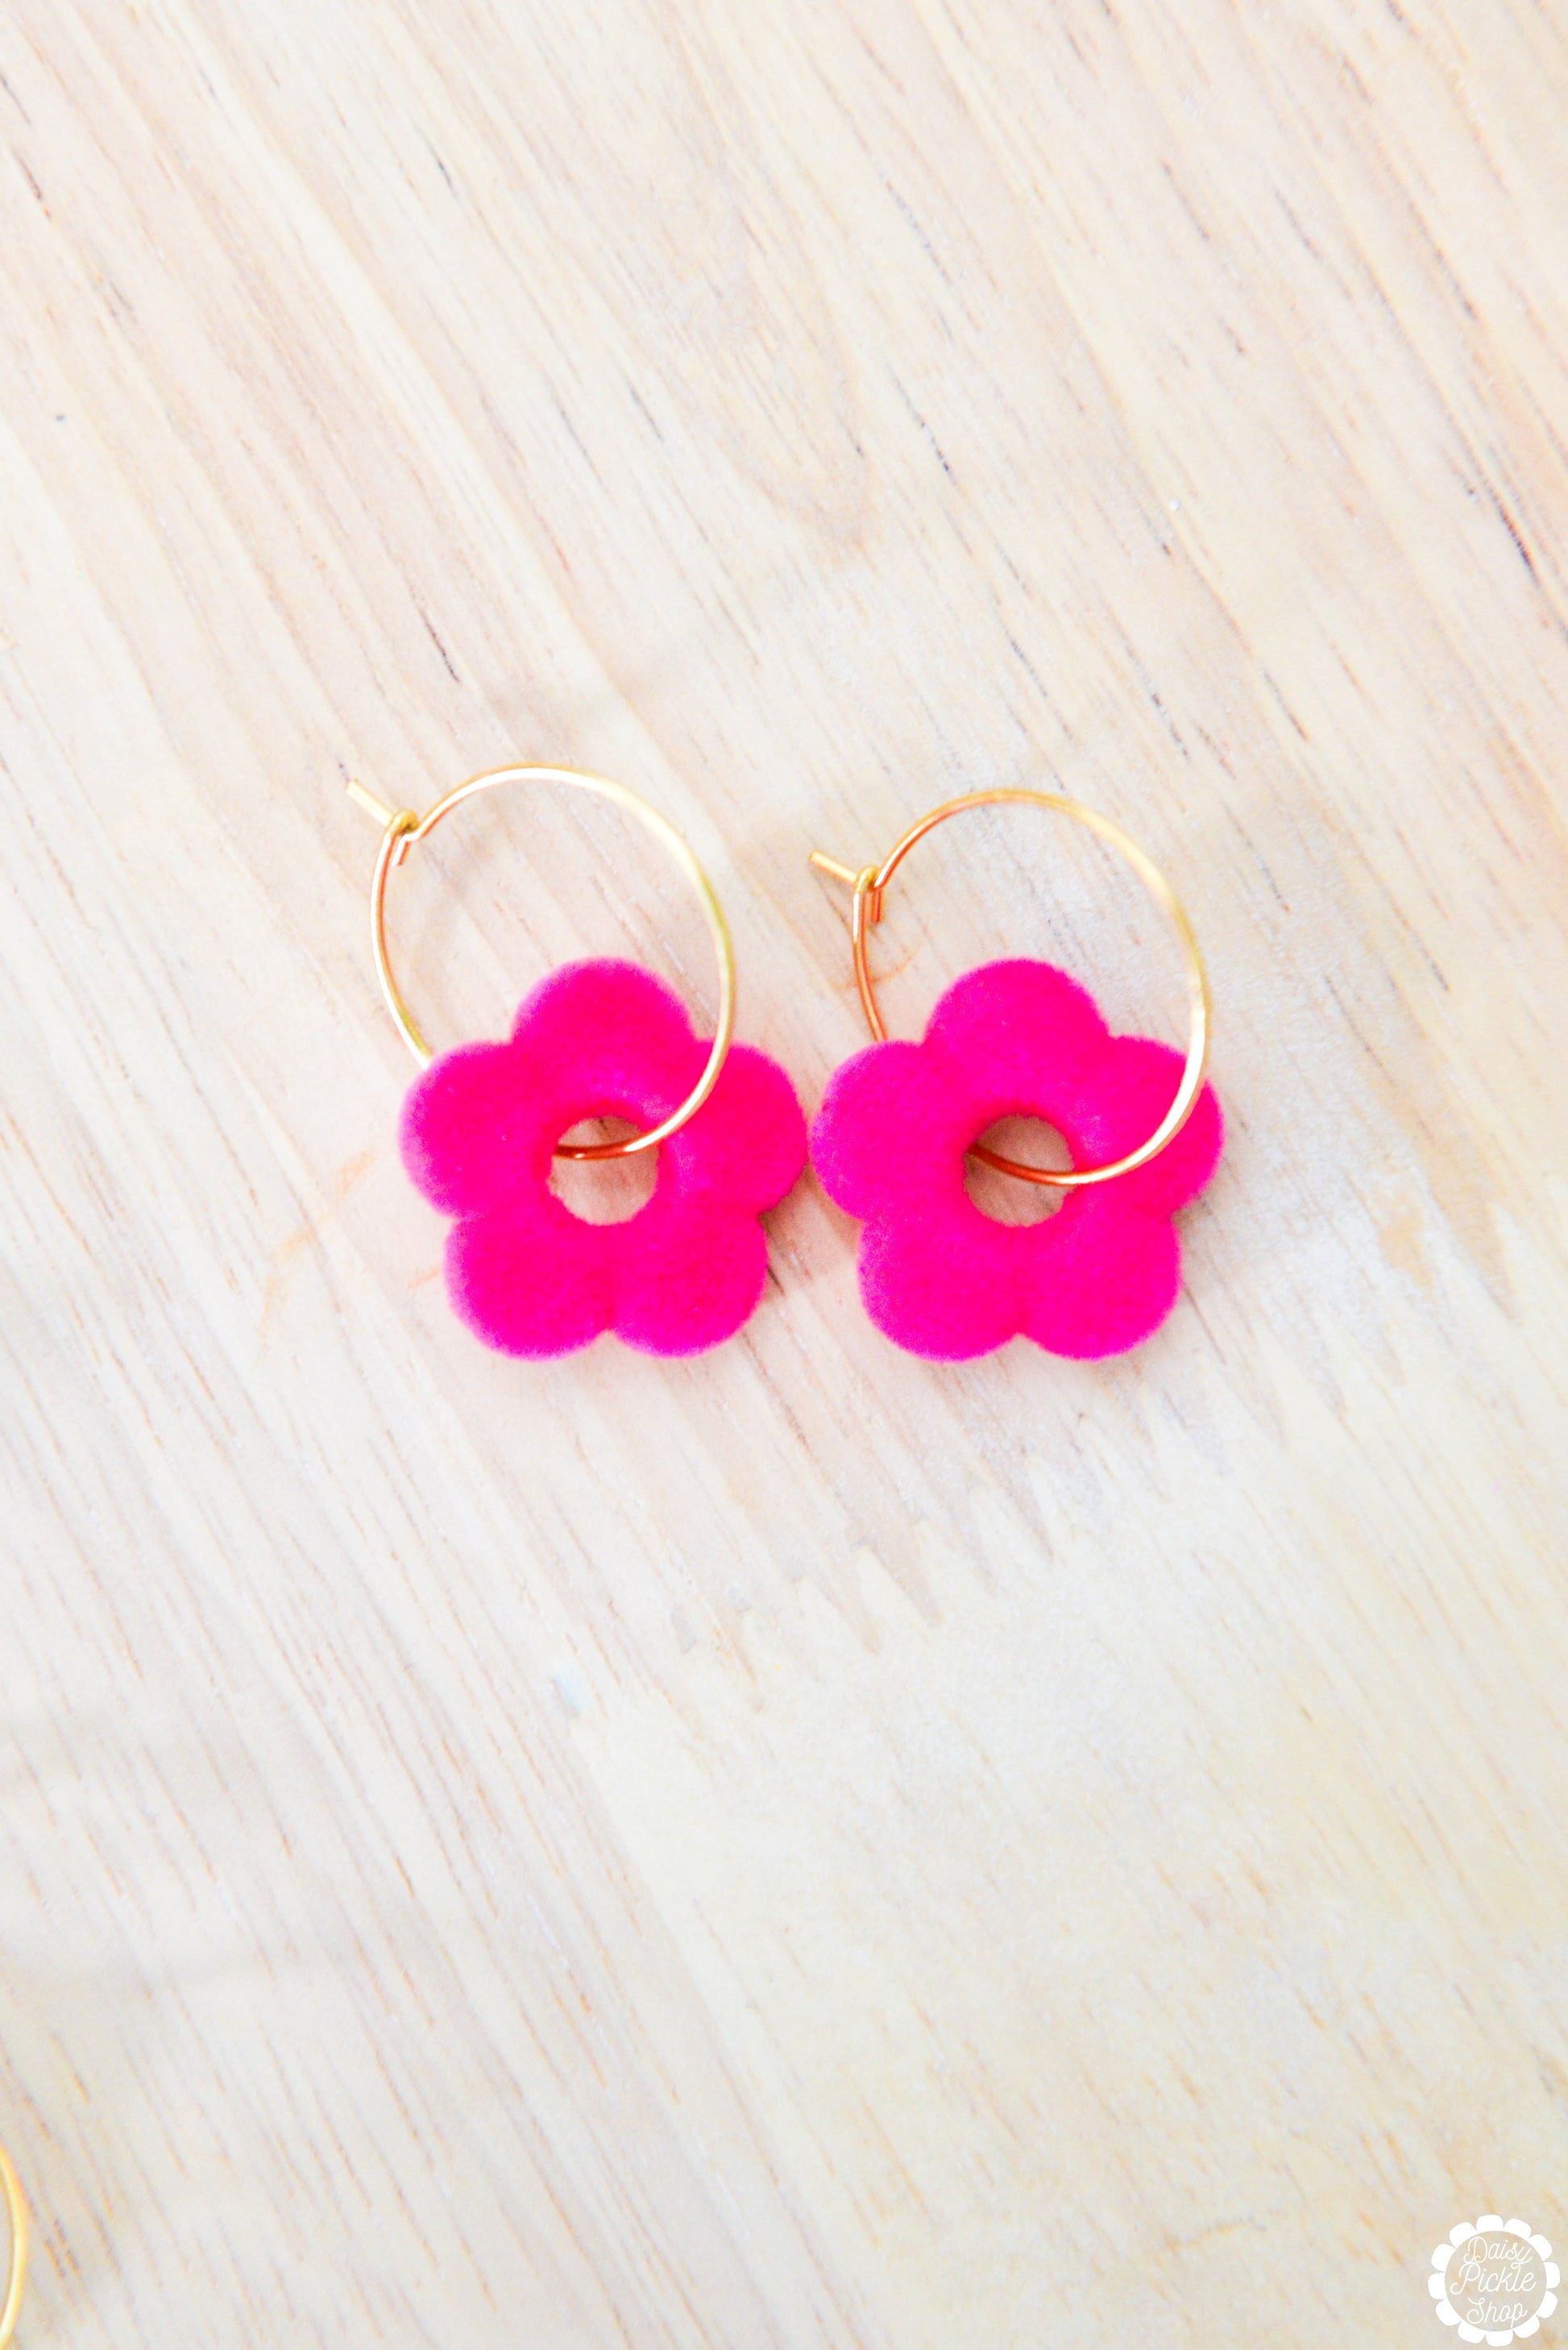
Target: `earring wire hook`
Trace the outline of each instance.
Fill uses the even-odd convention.
[[[628,786],[587,773],[546,765],[517,764],[483,773],[454,787],[420,817],[411,809],[391,810],[356,778],[348,782],[348,795],[383,827],[370,887],[370,937],[376,972],[387,1005],[408,1047],[423,1067],[435,1056],[415,1022],[393,974],[386,932],[386,891],[389,875],[448,814],[474,795],[511,783],[556,783],[580,788],[611,803],[636,818],[658,839],[687,878],[701,900],[714,944],[719,981],[719,1015],[706,1066],[690,1095],[671,1114],[644,1134],[597,1145],[556,1144],[555,1156],[567,1160],[594,1161],[624,1158],[653,1149],[689,1123],[713,1091],[730,1048],[734,1026],[735,971],[732,936],[715,890],[685,838],[665,817]]]
[[[1171,1106],[1153,1134],[1138,1149],[1103,1167],[1058,1170],[1040,1169],[1012,1160],[975,1142],[968,1154],[1002,1173],[1062,1191],[1085,1188],[1131,1171],[1158,1156],[1181,1129],[1193,1110],[1203,1081],[1213,1012],[1206,971],[1189,919],[1168,880],[1135,840],[1109,818],[1064,795],[1009,787],[965,795],[933,808],[908,828],[880,864],[856,870],[819,851],[811,852],[809,863],[852,890],[851,946],[860,999],[874,1040],[883,1043],[888,1035],[877,1004],[867,959],[867,931],[883,918],[883,892],[907,854],[931,830],[952,816],[978,807],[1002,805],[1032,806],[1067,816],[1096,834],[1122,855],[1176,927],[1186,967],[1189,1003],[1189,1041],[1182,1076]]]

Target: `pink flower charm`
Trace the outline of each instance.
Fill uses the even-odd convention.
[[[886,1042],[858,1053],[835,1071],[812,1133],[812,1160],[831,1199],[865,1222],[857,1270],[869,1318],[900,1347],[933,1360],[961,1360],[990,1353],[1021,1332],[1059,1356],[1091,1359],[1125,1351],[1150,1335],[1167,1316],[1179,1291],[1179,1248],[1170,1218],[1208,1181],[1219,1159],[1223,1132],[1216,1097],[1206,1085],[1179,1135],[1146,1166],[1106,1183],[1067,1192],[1058,1212],[1031,1226],[1004,1226],[979,1211],[965,1190],[965,1152],[993,1121],[1010,1115],[1038,1116],[1062,1131],[1076,1165],[1106,1164],[1135,1149],[1157,1128],[1179,1084],[1181,1056],[1153,1040],[1112,1035],[1090,996],[1064,973],[1025,960],[990,963],[965,975],[940,998],[920,1043]]]
[[[643,1207],[622,1223],[592,1224],[573,1214],[548,1187],[555,1144],[585,1118],[617,1115],[645,1129],[673,1110],[695,1086],[708,1055],[675,994],[646,971],[620,961],[592,961],[560,967],[524,1000],[508,1042],[465,1045],[438,1057],[410,1089],[400,1122],[401,1156],[413,1182],[435,1207],[458,1219],[446,1242],[446,1282],[454,1311],[485,1344],[519,1357],[554,1357],[583,1347],[606,1329],[649,1354],[674,1357],[701,1353],[733,1335],[754,1310],[766,1279],[766,1248],[758,1217],[788,1192],[805,1163],[805,1125],[789,1077],[763,1053],[732,1045],[712,1094],[691,1120],[659,1146],[656,1191]]]

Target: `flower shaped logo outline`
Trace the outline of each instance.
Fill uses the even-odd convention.
[[[1484,2343],[1501,2350],[1517,2339],[1528,2338],[1537,2334],[1542,2320],[1556,2311],[1560,2270],[1551,2258],[1552,2243],[1517,2218],[1505,2221],[1496,2213],[1483,2215],[1473,2222],[1460,2221],[1451,2230],[1449,2240],[1434,2250],[1427,2285],[1436,2305],[1435,2314],[1444,2325],[1456,2328],[1458,2339],[1468,2344]],[[1542,2298],[1524,2321],[1488,2329],[1465,2320],[1450,2297],[1450,2266],[1458,2251],[1477,2236],[1515,2239],[1520,2257],[1532,2252],[1542,2264]]]
[[[1054,1354],[1089,1360],[1122,1352],[1151,1335],[1173,1306],[1180,1286],[1180,1249],[1171,1219],[1211,1177],[1222,1149],[1223,1125],[1212,1088],[1205,1085],[1184,1128],[1152,1162],[1110,1182],[1068,1192],[1055,1215],[1030,1226],[1006,1226],[981,1214],[964,1187],[965,1151],[992,1123],[1011,1114],[1041,1117],[1063,1132],[1077,1165],[1102,1164],[1127,1154],[1156,1129],[1179,1085],[1182,1056],[1151,1039],[1113,1035],[1088,993],[1059,969],[1022,959],[988,964],[966,973],[940,999],[920,1041],[874,1044],[836,1070],[812,1131],[812,1160],[830,1198],[865,1223],[859,1247],[859,1284],[869,1318],[898,1345],[930,1360],[971,1360],[1023,1334]]]
[[[608,1329],[639,1350],[670,1357],[701,1353],[734,1334],[754,1310],[766,1281],[766,1244],[758,1218],[790,1191],[805,1161],[805,1122],[788,1076],[763,1052],[733,1044],[708,1101],[659,1149],[655,1192],[625,1222],[595,1225],[573,1214],[548,1187],[554,1148],[563,1134],[585,1118],[618,1115],[646,1129],[690,1093],[708,1057],[678,997],[651,973],[624,961],[595,960],[560,966],[524,999],[508,1040],[467,1045],[438,1056],[409,1090],[400,1124],[400,1145],[407,1173],[431,1205],[456,1220],[445,1243],[446,1287],[455,1313],[489,1347],[528,1359],[546,1359],[577,1350]]]

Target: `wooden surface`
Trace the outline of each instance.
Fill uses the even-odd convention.
[[[1568,374],[1568,19],[1530,0],[739,0],[716,8],[510,0],[11,0],[0,35],[4,1171],[5,1877],[0,1924],[0,2116],[40,2222],[23,2348],[379,2344],[541,2350],[1035,2350],[1438,2343],[1423,2273],[1437,2238],[1483,2209],[1568,2234],[1568,1647],[1563,1615]],[[452,1323],[435,1276],[441,1229],[398,1169],[393,1120],[410,1066],[377,997],[363,928],[373,833],[343,795],[348,774],[419,806],[474,769],[525,755],[620,775],[690,831],[736,929],[743,1033],[788,1064],[808,1105],[860,1035],[840,903],[805,863],[815,843],[858,864],[939,797],[1002,782],[1073,791],[1138,833],[1186,895],[1212,962],[1229,1158],[1186,1225],[1189,1295],[1151,1346],[1098,1368],[1029,1350],[941,1370],[896,1354],[857,1310],[850,1226],[807,1180],[772,1222],[775,1284],[740,1342],[683,1367],[600,1346],[546,1369],[489,1357]],[[712,999],[701,921],[630,832],[544,803],[475,813],[396,885],[409,990],[438,1038],[496,1032],[526,983],[573,953],[628,951]],[[948,975],[1002,950],[1067,961],[1119,1021],[1180,1034],[1175,951],[1096,846],[1009,815],[923,847],[878,939],[895,1023],[913,1027]]]

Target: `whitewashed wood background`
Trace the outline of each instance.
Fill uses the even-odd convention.
[[[1568,911],[1568,17],[1532,0],[737,0],[679,8],[650,0],[10,0],[0,36],[0,239],[4,1708],[0,2116],[40,2228],[24,2350],[367,2343],[541,2350],[1019,2350],[1437,2344],[1423,2274],[1437,2238],[1483,2209],[1568,2234],[1568,1639],[1564,1624]],[[418,806],[478,767],[530,755],[621,775],[687,827],[722,889],[741,954],[742,1032],[787,1062],[809,1107],[860,1031],[839,903],[805,862],[816,843],[857,864],[940,796],[1006,781],[1074,791],[1139,833],[1187,897],[1212,961],[1229,1159],[1186,1225],[1190,1292],[1154,1344],[1101,1368],[1030,1351],[945,1370],[896,1354],[857,1310],[851,1227],[807,1180],[773,1222],[775,1284],[742,1341],[686,1367],[599,1347],[545,1369],[489,1357],[452,1322],[434,1277],[441,1229],[400,1173],[392,1133],[410,1065],[376,995],[363,928],[373,832],[343,796],[348,774]],[[475,810],[398,882],[393,920],[416,1002],[439,1039],[492,1032],[551,962],[621,951],[712,997],[701,920],[629,830],[544,804]],[[1175,953],[1098,849],[1010,814],[922,849],[877,942],[906,1029],[952,972],[1000,951],[1065,960],[1122,1023],[1181,1033]]]

